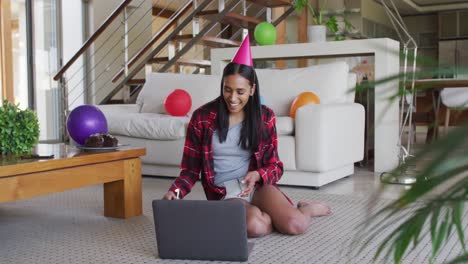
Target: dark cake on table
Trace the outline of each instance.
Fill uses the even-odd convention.
[[[103,147],[114,147],[118,146],[118,139],[115,137],[109,134],[103,134],[104,141],[103,143]]]
[[[115,137],[109,134],[96,133],[91,135],[86,139],[84,147],[117,147],[118,145],[118,139]]]

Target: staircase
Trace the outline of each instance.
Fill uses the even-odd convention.
[[[209,74],[211,65],[209,49],[239,46],[247,28],[251,32],[250,36],[253,37],[253,30],[258,23],[269,21],[276,26],[294,11],[290,0],[184,0],[124,0],[86,42],[78,52],[59,70],[54,79],[60,81],[63,92],[64,113],[83,103],[97,104],[131,102],[135,100],[139,90],[144,83],[144,76],[150,72],[178,72],[196,74]],[[283,8],[283,15],[271,21],[272,8]],[[77,68],[85,73],[83,79],[77,79],[73,68]],[[76,65],[82,62],[82,68]],[[250,43],[255,43],[252,38]]]

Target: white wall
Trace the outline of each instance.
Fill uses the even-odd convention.
[[[63,65],[68,62],[71,57],[79,50],[84,42],[83,33],[83,8],[81,0],[73,0],[61,5],[62,9],[62,33],[63,61]],[[77,106],[85,103],[85,95],[83,79],[84,77],[84,60],[82,55],[75,62],[67,71],[65,74],[68,82],[69,102],[69,109],[73,109]]]

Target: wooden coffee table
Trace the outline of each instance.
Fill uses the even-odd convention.
[[[123,147],[113,151],[103,152],[84,152],[76,148],[63,144],[39,144],[34,153],[45,155],[55,154],[53,159],[28,159],[0,157],[0,203],[69,190],[82,187],[104,183],[104,217],[127,218],[142,215],[142,192],[141,163],[140,156],[146,155],[146,150],[142,148]]]

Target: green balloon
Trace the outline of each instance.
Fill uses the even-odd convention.
[[[256,42],[260,44],[261,45],[272,45],[276,43],[276,28],[270,23],[266,22],[262,22],[255,27],[254,35]]]

